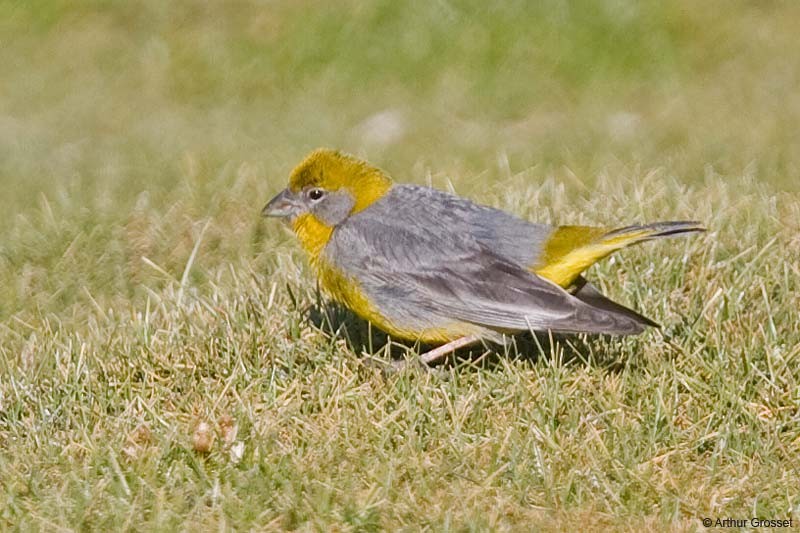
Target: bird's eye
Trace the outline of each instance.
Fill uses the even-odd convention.
[[[308,194],[310,199],[314,201],[320,200],[324,195],[324,191],[323,190],[318,188],[315,188],[310,190]]]

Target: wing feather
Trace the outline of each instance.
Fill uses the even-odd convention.
[[[405,191],[401,198],[393,198],[391,192],[369,208],[351,217],[336,229],[325,251],[326,258],[358,282],[370,300],[394,323],[412,330],[438,328],[462,322],[501,332],[525,331],[529,329],[576,333],[636,334],[643,330],[642,324],[628,316],[582,301],[553,283],[527,270],[512,260],[490,249],[485,239],[476,237],[472,222],[464,220],[470,213],[453,205],[449,196],[439,203],[436,196],[426,195],[417,202]]]
[[[641,332],[643,328],[638,322],[617,313],[595,307],[574,297],[556,285],[486,250],[481,250],[466,261],[449,265],[433,271],[395,271],[393,280],[416,287],[421,301],[429,300],[431,309],[439,316],[448,317],[499,331],[546,330],[567,333],[591,333],[632,334]]]

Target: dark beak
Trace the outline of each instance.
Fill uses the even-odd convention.
[[[262,216],[271,217],[287,217],[298,214],[300,207],[301,207],[294,195],[289,189],[285,189],[273,198],[273,199],[269,201],[262,211]]]

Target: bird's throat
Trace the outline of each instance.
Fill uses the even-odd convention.
[[[333,232],[333,227],[327,225],[321,221],[311,213],[305,213],[295,218],[292,224],[295,233],[303,248],[309,256],[310,261],[313,265],[317,264],[320,255],[324,247],[330,239]]]

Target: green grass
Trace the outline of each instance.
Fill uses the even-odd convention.
[[[553,2],[428,2],[230,2],[0,2],[0,186],[0,529],[39,530],[179,529],[430,530],[702,529],[702,517],[800,518],[800,369],[800,138],[800,69],[795,2]],[[704,221],[708,234],[632,248],[590,270],[604,290],[666,326],[636,338],[563,338],[541,348],[522,338],[519,351],[445,366],[437,372],[385,375],[361,362],[366,325],[349,319],[350,341],[315,319],[317,287],[293,238],[257,213],[305,152],[321,144],[361,154],[402,181],[434,184],[541,222],[611,224],[686,218]],[[201,421],[216,435],[208,454],[196,451]]]

